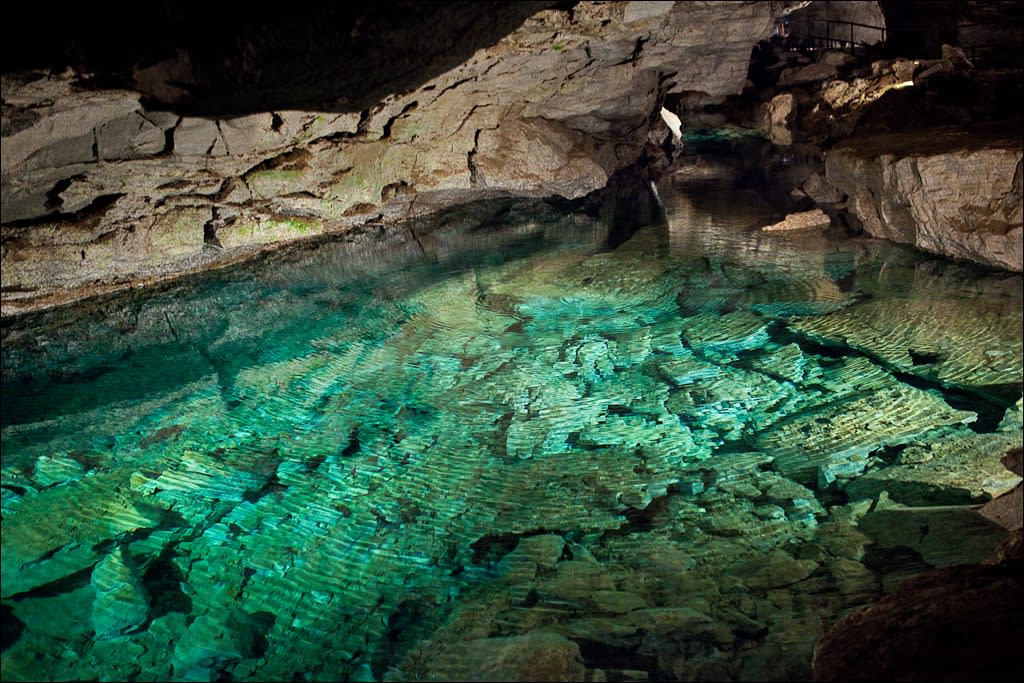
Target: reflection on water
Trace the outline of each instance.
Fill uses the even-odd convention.
[[[1021,441],[1021,278],[933,260],[879,243],[760,233],[778,215],[753,192],[725,184],[661,182],[665,222],[645,227],[609,251],[609,227],[586,214],[525,216],[507,206],[486,222],[351,238],[169,291],[105,304],[70,327],[53,315],[6,333],[3,364],[3,541],[4,679],[463,680],[486,675],[496,658],[523,674],[544,648],[569,648],[568,672],[613,680],[625,669],[661,679],[807,678],[812,643],[845,609],[871,603],[915,571],[985,558],[1004,535],[966,507],[1014,485],[997,455]],[[888,521],[858,527],[879,509]]]

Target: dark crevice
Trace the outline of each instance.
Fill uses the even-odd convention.
[[[522,539],[534,536],[550,534],[565,536],[563,532],[541,528],[523,532],[511,532],[499,534],[485,534],[469,545],[473,552],[472,562],[477,565],[483,566],[496,563],[516,548]]]
[[[470,183],[471,187],[475,187],[483,183],[474,161],[479,141],[479,136],[482,131],[478,129],[474,136],[474,144],[472,149],[467,154],[467,164],[470,175]]]
[[[166,548],[147,568],[142,577],[142,583],[150,599],[150,619],[156,619],[171,612],[191,613],[193,606],[191,598],[183,591],[181,587],[186,578],[184,574],[173,560],[174,554],[172,549]]]
[[[940,381],[902,370],[867,352],[840,343],[829,343],[812,339],[784,325],[771,325],[768,329],[770,338],[781,345],[796,343],[804,354],[830,359],[862,357],[884,369],[901,382],[918,389],[937,392],[947,404],[956,409],[974,412],[978,415],[977,420],[968,426],[976,433],[990,433],[996,430],[1007,409],[1014,404],[1019,396],[1021,387],[1017,384],[979,387],[972,389],[947,385]],[[934,362],[941,360],[937,356]]]
[[[413,101],[408,104],[396,115],[390,118],[383,127],[381,139],[386,139],[390,138],[392,126],[398,119],[417,108],[419,102]]]
[[[280,481],[275,473],[270,478],[261,488],[255,491],[247,491],[243,493],[243,500],[252,503],[256,503],[265,496],[275,494],[280,501],[280,494],[286,490],[288,486]]]
[[[944,401],[954,409],[975,412],[978,416],[976,421],[967,426],[976,433],[991,433],[996,431],[1005,414],[1006,409],[1016,401],[1009,401],[1002,404],[994,397],[986,396],[960,388],[944,386],[939,382],[927,379],[915,374],[890,369],[891,374],[897,379],[906,384],[922,390],[938,391],[941,395]]]
[[[605,642],[598,642],[582,639],[574,640],[579,647],[580,654],[588,670],[593,669],[617,671],[644,672],[655,672],[657,668],[657,658],[653,656],[640,654],[635,649],[610,645]],[[636,680],[632,678],[612,678],[606,680]],[[663,680],[658,677],[650,680]]]
[[[364,109],[360,111],[360,117],[357,123],[355,136],[363,137],[367,134],[369,124],[371,116],[374,110],[372,109]]]
[[[350,457],[359,452],[361,445],[358,434],[358,426],[351,428],[348,439],[348,442],[341,453],[341,457]]]
[[[652,530],[656,524],[655,520],[658,515],[668,510],[669,499],[674,495],[678,495],[678,490],[655,498],[643,508],[628,507],[622,514],[626,517],[626,522],[617,528],[606,531],[603,536],[610,537],[624,536]]]
[[[6,603],[0,606],[0,652],[5,651],[19,640],[26,627],[25,623],[15,615],[11,606]]]
[[[214,148],[215,148],[219,138],[219,137],[215,137],[209,146],[204,153],[207,157],[208,156],[212,155]],[[219,126],[218,129],[219,132]]]
[[[203,225],[203,238],[204,244],[210,245],[219,248],[224,248],[217,236],[217,230],[215,224],[217,217],[217,211],[214,207],[212,218]]]
[[[908,349],[908,353],[910,356],[914,366],[934,364],[940,360],[939,354],[925,351],[917,351],[913,349]]]
[[[84,174],[77,174],[57,181],[51,189],[46,192],[46,200],[43,208],[49,211],[58,210],[63,204],[63,200],[59,195],[69,188],[73,182],[86,179]]]
[[[476,75],[458,80],[447,86],[442,90],[438,93],[437,97],[439,97],[445,93],[456,88],[461,85],[467,82],[473,81],[477,79]]]
[[[279,132],[283,124],[283,120],[281,116],[276,112],[272,112],[271,127],[272,131]]]
[[[6,600],[19,601],[28,598],[45,598],[54,597],[69,593],[84,587],[90,583],[94,565],[90,565],[76,572],[20,593],[10,596]]]
[[[312,158],[312,154],[308,149],[302,148],[296,148],[264,160],[255,165],[241,175],[242,180],[246,180],[254,174],[260,172],[277,170],[288,171],[295,171],[304,169],[308,167],[308,162]]]
[[[179,117],[173,126],[170,127],[164,131],[165,139],[165,146],[162,154],[172,154],[175,148],[174,134],[178,126],[181,122],[183,120]]]

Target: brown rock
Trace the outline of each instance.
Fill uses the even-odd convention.
[[[905,581],[896,592],[869,608],[854,613],[837,622],[816,644],[812,664],[815,681],[884,680],[954,681],[965,680],[980,681],[1013,680],[1019,672],[1019,648],[1024,639],[1024,622],[1019,618],[1024,604],[1024,584],[1019,565],[1004,564],[996,566],[960,566],[930,572]]]
[[[975,129],[969,136],[946,129],[852,139],[825,153],[826,180],[849,198],[847,204],[870,235],[916,246],[925,251],[978,262],[1018,272],[1024,271],[1024,196],[1020,182],[1023,152],[1018,134],[992,127]]]
[[[830,224],[830,217],[820,209],[813,209],[811,210],[787,215],[784,220],[779,222],[762,228],[762,231],[768,232],[775,231],[783,231],[827,228]]]
[[[535,631],[525,635],[500,638],[485,638],[458,643],[440,655],[430,666],[430,680],[493,681],[574,681],[583,680],[585,669],[577,644],[561,635],[549,632]]]

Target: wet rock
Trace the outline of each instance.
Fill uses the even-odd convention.
[[[535,631],[524,635],[501,638],[487,638],[459,643],[441,653],[430,665],[430,678],[438,680],[537,681],[566,681],[583,680],[585,670],[578,645],[565,637],[551,632]]]
[[[522,538],[517,546],[514,552],[521,554],[535,562],[539,568],[552,569],[561,558],[565,549],[565,540],[560,536],[553,534],[543,534]]]
[[[831,218],[820,209],[813,209],[811,210],[787,215],[784,220],[774,224],[763,227],[762,230],[766,232],[813,229],[821,229],[829,227]]]
[[[574,560],[558,563],[555,575],[539,583],[538,590],[543,594],[549,594],[555,597],[566,599],[577,599],[590,597],[595,591],[615,590],[615,586],[612,579],[601,565],[583,561]]]
[[[91,614],[96,591],[90,584],[85,586],[49,597],[29,597],[13,602],[13,617],[20,619],[29,630],[37,636],[50,637],[78,640],[88,637],[92,629]]]
[[[95,566],[102,558],[104,545],[122,533],[155,527],[161,520],[161,511],[127,500],[116,492],[117,486],[108,476],[84,477],[62,486],[55,486],[20,502],[18,515],[9,519],[5,518],[1,559],[3,595],[7,597],[68,577]],[[94,507],[97,500],[106,501],[98,508]],[[68,510],[72,510],[70,518],[76,522],[70,525]]]
[[[610,612],[615,614],[619,614],[645,608],[649,605],[639,596],[633,593],[622,591],[596,591],[591,597],[596,607],[603,612]]]
[[[890,503],[885,509],[878,508],[862,517],[858,523],[860,530],[870,537],[879,548],[907,548],[915,552],[932,567],[945,567],[958,564],[976,563],[992,559],[996,548],[1007,536],[1006,530],[983,517],[972,506],[954,506],[917,508],[898,506]]]
[[[49,486],[80,478],[85,472],[84,465],[66,456],[54,455],[44,455],[37,459],[33,474],[33,480],[42,487]]]
[[[1022,154],[1017,137],[1001,137],[998,132],[974,131],[968,138],[951,131],[869,137],[844,141],[826,153],[826,180],[849,198],[846,205],[871,235],[915,246],[926,251],[956,258],[962,258],[1017,272],[1024,270],[1024,250],[1022,246],[1022,206],[1024,202],[1021,186]]]
[[[125,548],[122,546],[98,563],[92,574],[91,583],[96,592],[92,612],[92,622],[97,640],[109,640],[137,630],[146,622],[149,612],[149,598],[142,584],[141,574]]]
[[[866,473],[843,486],[843,490],[851,499],[864,498],[876,498],[884,489],[892,500],[907,505],[918,506],[981,503],[1006,493],[1019,482],[1019,477],[1005,468],[995,456],[1018,444],[1021,438],[1000,434],[977,434],[968,429],[959,429],[926,446],[910,446],[903,451],[895,464]]]
[[[1000,495],[980,508],[979,514],[1008,530],[1012,531],[1020,529],[1024,520],[1022,520],[1022,510],[1024,510],[1024,482],[1019,481],[1012,489]],[[1022,449],[1018,447],[1002,457],[1001,462],[1006,465],[1008,470],[1019,476],[1021,471],[1021,459]]]
[[[839,591],[844,597],[846,604],[851,605],[865,604],[877,598],[881,592],[881,586],[877,575],[859,562],[841,557],[830,559],[827,563],[827,567],[833,578]]]
[[[793,133],[792,128],[796,115],[796,104],[794,96],[790,93],[782,93],[774,97],[762,106],[759,118],[759,128],[766,133],[772,142],[779,145],[788,145],[793,143]]]
[[[206,681],[215,680],[223,671],[254,654],[254,639],[257,629],[251,616],[239,609],[233,609],[219,615],[201,615],[192,622],[177,642],[174,650],[173,665],[175,677]]]
[[[755,590],[764,590],[786,586],[803,581],[816,571],[819,565],[812,560],[797,560],[787,553],[779,549],[775,549],[766,558],[753,562],[741,563],[734,568],[734,572],[746,585]]]
[[[952,567],[924,574],[904,582],[894,594],[886,596],[877,604],[847,616],[831,627],[814,647],[813,674],[817,681],[910,679],[943,681],[970,680],[1008,680],[1014,678],[1019,668],[1017,650],[1024,634],[1017,607],[1024,601],[1024,586],[1018,565]]]

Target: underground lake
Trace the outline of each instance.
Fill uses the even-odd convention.
[[[281,250],[260,262],[34,314],[5,336],[2,431],[4,680],[457,680],[528,658],[536,668],[576,657],[607,680],[807,679],[813,645],[839,616],[876,601],[925,569],[986,560],[1008,533],[975,509],[1017,482],[998,457],[1021,444],[1022,276],[932,256],[883,241],[810,232],[763,233],[780,214],[755,187],[716,174],[713,160],[645,186],[652,215],[622,230],[616,211],[538,200],[493,199],[470,217],[453,210],[430,225],[377,228]]]

